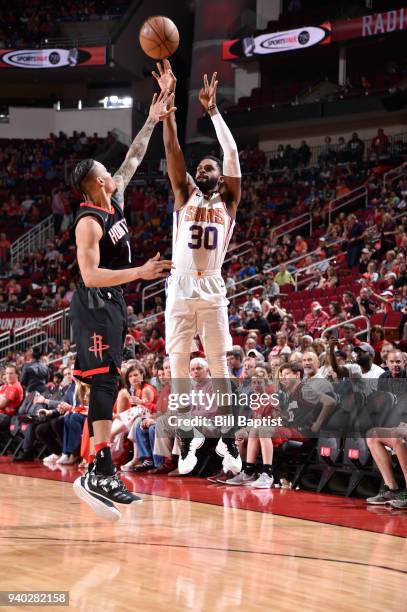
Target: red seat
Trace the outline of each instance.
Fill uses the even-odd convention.
[[[393,311],[389,313],[388,312],[385,318],[385,327],[388,328],[399,328],[400,325],[403,317],[402,313],[397,311]]]
[[[371,316],[370,321],[370,322],[372,326],[375,325],[383,326],[384,325],[385,317],[385,313],[375,313]]]

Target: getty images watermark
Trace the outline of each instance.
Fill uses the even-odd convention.
[[[279,405],[278,393],[251,393],[250,395],[233,393],[208,392],[201,389],[197,390],[193,389],[188,393],[170,393],[168,400],[168,409],[174,411],[181,409],[198,407],[212,413],[220,406],[230,406],[236,409],[247,409],[254,412]],[[229,414],[225,415],[213,414],[209,416],[199,415],[187,417],[181,413],[169,416],[168,422],[171,427],[203,427],[207,426],[224,427],[281,427],[284,423],[281,417],[255,415]]]

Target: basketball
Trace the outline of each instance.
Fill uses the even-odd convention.
[[[150,57],[157,60],[168,58],[177,50],[179,43],[179,33],[176,25],[172,20],[164,16],[154,16],[148,18],[141,27],[139,37],[140,44],[144,52]]]

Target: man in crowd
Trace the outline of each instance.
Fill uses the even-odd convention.
[[[356,336],[356,326],[352,323],[346,323],[343,327],[343,338],[339,339],[338,343],[342,349],[349,346],[350,350],[354,350],[356,346],[358,346],[361,342]]]
[[[270,332],[270,328],[268,323],[266,319],[262,315],[260,306],[254,306],[252,312],[252,314],[249,319],[244,325],[244,329],[247,331],[256,331],[263,335]]]
[[[349,227],[347,237],[347,251],[348,255],[347,257],[348,267],[352,268],[358,264],[360,258],[361,252],[364,246],[364,239],[363,237],[365,228],[362,222],[358,221],[356,215],[352,214],[349,217]]]
[[[14,462],[24,462],[33,460],[34,456],[34,446],[36,438],[40,439],[47,447],[51,454],[46,457],[46,463],[51,462],[58,459],[62,450],[63,442],[63,416],[75,403],[74,399],[75,385],[71,368],[64,368],[64,377],[60,385],[55,385],[50,393],[45,386],[43,394],[37,394],[33,401],[33,405],[30,412],[34,417],[34,422],[28,424],[24,432],[24,438],[22,452],[14,458]],[[44,416],[39,420],[37,416],[40,409],[44,410]]]
[[[49,378],[49,373],[48,366],[40,361],[42,356],[42,351],[40,347],[34,346],[32,353],[33,361],[23,366],[20,379],[21,384],[23,385],[27,393],[35,392],[42,393],[46,390],[46,384]]]
[[[279,267],[279,271],[275,276],[274,280],[280,287],[283,285],[290,284],[294,285],[295,284],[294,279],[292,275],[287,269],[287,267],[285,263],[281,263]]]
[[[371,345],[365,342],[362,342],[353,349],[357,355],[356,363],[361,367],[362,372],[361,377],[363,380],[363,386],[365,395],[367,396],[377,390],[379,376],[384,373],[384,370],[379,366],[373,363],[375,356],[375,351]]]
[[[234,346],[232,350],[227,354],[228,366],[231,377],[236,378],[240,378],[242,371],[243,367],[242,363],[244,356],[243,351],[240,346]]]
[[[378,381],[378,391],[386,391],[395,394],[397,397],[407,392],[407,372],[404,366],[403,352],[394,348],[389,350],[387,357],[387,370],[380,375]]]
[[[322,308],[321,304],[317,301],[311,302],[311,311],[306,314],[305,319],[306,326],[307,332],[313,335],[326,327],[326,324],[329,319],[329,315]]]

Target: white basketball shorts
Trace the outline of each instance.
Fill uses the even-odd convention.
[[[171,275],[167,280],[167,295],[165,315],[166,341],[166,353],[188,353],[192,351],[193,339],[198,333],[206,354],[223,353],[232,349],[232,340],[229,330],[228,314],[227,307],[229,302],[226,296],[226,289],[223,279],[220,275],[196,277],[192,275]]]

